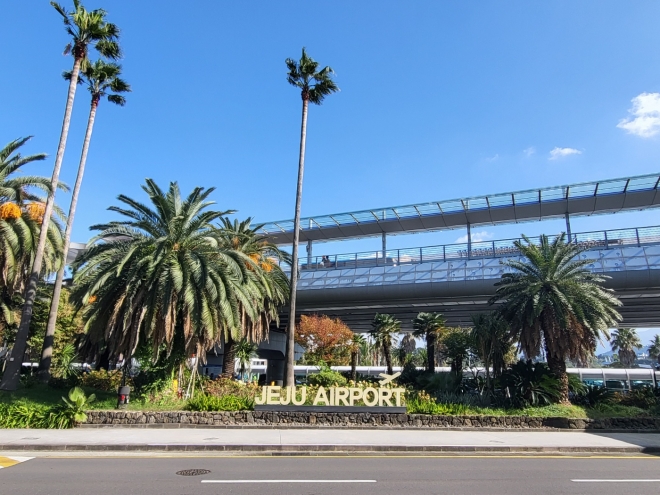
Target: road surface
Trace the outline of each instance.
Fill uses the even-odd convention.
[[[314,495],[337,494],[392,495],[440,494],[445,495],[514,495],[531,493],[535,495],[566,494],[632,494],[639,495],[660,493],[660,457],[649,456],[601,457],[512,456],[508,457],[480,456],[423,456],[387,457],[383,456],[291,457],[214,457],[189,455],[108,457],[89,455],[71,454],[65,457],[38,457],[14,464],[5,460],[6,467],[0,470],[0,493],[16,495],[93,495],[97,494],[184,495],[225,494]],[[210,471],[204,475],[182,476],[176,472],[193,469]]]

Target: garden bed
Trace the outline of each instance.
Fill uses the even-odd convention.
[[[651,417],[582,419],[582,418],[514,416],[453,416],[410,414],[397,414],[358,412],[345,413],[248,411],[220,412],[192,412],[182,411],[160,412],[136,411],[104,411],[95,410],[87,412],[87,421],[82,427],[101,426],[184,427],[300,427],[367,428],[414,428],[425,429],[462,428],[479,429],[483,428],[528,430],[537,429],[608,430],[631,430],[660,431],[660,418]]]

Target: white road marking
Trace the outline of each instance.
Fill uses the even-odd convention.
[[[581,483],[660,483],[660,479],[573,479],[572,482]]]
[[[239,483],[376,483],[376,480],[311,480],[291,479],[287,480],[283,479],[279,480],[275,478],[270,480],[201,480],[201,483],[222,483],[226,484]]]

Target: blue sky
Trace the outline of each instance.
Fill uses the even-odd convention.
[[[300,107],[299,93],[285,81],[285,57],[299,57],[302,45],[322,64],[334,67],[341,91],[310,111],[303,215],[314,215],[658,172],[660,116],[660,4],[656,1],[514,1],[446,2],[342,1],[221,2],[210,0],[179,2],[85,1],[87,8],[103,7],[122,30],[124,76],[133,88],[125,109],[102,103],[95,128],[73,239],[87,241],[89,225],[112,218],[106,209],[119,193],[140,197],[140,185],[147,176],[163,184],[176,179],[185,192],[197,185],[218,187],[214,197],[219,206],[262,221],[292,218],[298,150]],[[35,134],[28,151],[49,153],[50,159],[34,167],[32,172],[50,175],[67,91],[60,72],[70,69],[72,59],[61,55],[68,40],[58,17],[46,0],[5,0],[0,18],[0,56],[6,77],[1,78],[2,112],[0,142]],[[73,183],[89,104],[88,94],[79,90],[61,179]],[[631,214],[574,219],[573,231],[659,224],[655,211]],[[563,230],[562,221],[477,229],[496,239]],[[456,231],[424,236],[403,236],[391,239],[391,248],[453,242],[465,233]],[[379,239],[323,246],[328,253],[379,248]],[[58,203],[68,205],[68,197],[60,193]]]

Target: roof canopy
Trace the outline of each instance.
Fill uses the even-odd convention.
[[[327,241],[371,236],[451,229],[468,226],[491,225],[522,222],[562,217],[566,214],[578,216],[633,210],[640,210],[660,206],[660,196],[658,192],[660,174],[649,175],[592,182],[476,197],[383,208],[305,218],[301,220],[300,241]],[[262,229],[276,244],[291,244],[293,239],[293,220],[266,223]]]

